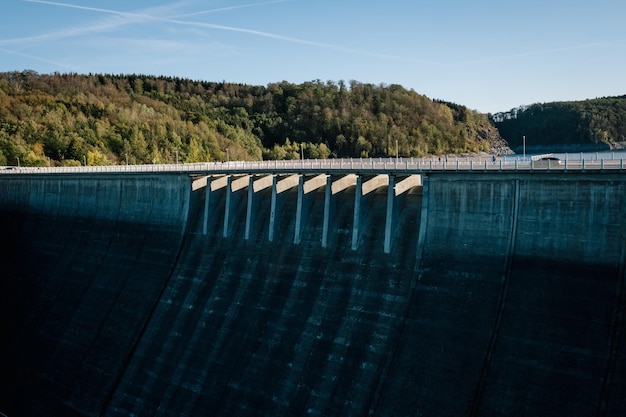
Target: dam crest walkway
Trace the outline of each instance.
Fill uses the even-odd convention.
[[[146,173],[187,172],[192,174],[247,173],[323,173],[420,174],[432,172],[509,172],[554,172],[559,173],[592,171],[597,172],[623,172],[625,168],[623,159],[582,159],[567,159],[563,160],[549,159],[550,154],[521,158],[458,157],[446,158],[378,158],[318,159],[251,161],[201,162],[193,163],[157,164],[56,167],[19,167],[12,166],[0,167],[0,174],[53,174],[66,173],[70,174],[83,173]]]

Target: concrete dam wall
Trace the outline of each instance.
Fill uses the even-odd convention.
[[[439,173],[418,178],[364,176],[300,177],[196,177],[185,174],[0,175],[0,219],[5,245],[0,253],[1,357],[0,413],[10,416],[616,416],[626,415],[625,269],[626,247],[626,176],[608,173]]]

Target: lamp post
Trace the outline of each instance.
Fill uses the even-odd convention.
[[[303,149],[303,143],[300,143],[301,153],[301,160],[304,160]]]
[[[226,148],[227,158],[227,162],[229,162],[229,150],[230,149]]]
[[[523,135],[523,158],[525,162],[526,159],[525,142],[525,135]]]

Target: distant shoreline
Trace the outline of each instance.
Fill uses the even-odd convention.
[[[626,150],[626,142],[615,142],[617,143],[579,144],[554,144],[530,146],[526,145],[525,150],[527,154],[561,153],[595,152],[618,150]],[[511,149],[517,154],[521,154],[525,152],[523,146],[511,146]]]

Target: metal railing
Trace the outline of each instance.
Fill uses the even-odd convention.
[[[58,167],[0,167],[0,174],[66,174],[89,173],[176,173],[182,172],[202,174],[221,173],[341,173],[345,172],[376,173],[416,173],[439,172],[498,172],[527,171],[553,172],[610,171],[624,171],[624,159],[608,159],[544,160],[513,158],[499,158],[495,160],[487,158],[455,158],[451,159],[421,158],[352,158],[345,159],[278,160],[268,161],[242,161],[165,164],[90,166]]]

